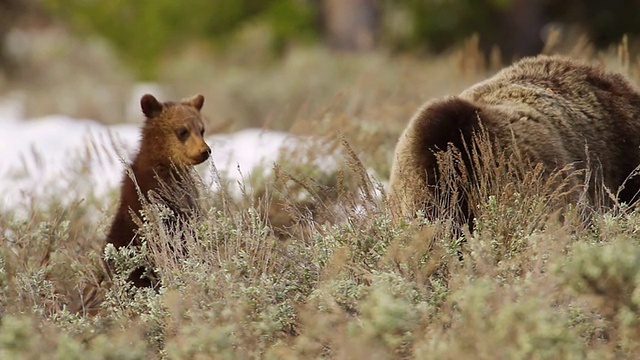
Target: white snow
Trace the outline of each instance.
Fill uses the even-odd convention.
[[[11,208],[52,195],[59,195],[63,199],[82,199],[89,194],[101,196],[118,187],[123,175],[123,161],[128,161],[137,147],[140,125],[128,124],[109,126],[87,119],[74,119],[60,114],[34,119],[21,119],[20,101],[0,101],[0,209]],[[217,186],[212,177],[211,160],[223,178],[234,184],[249,177],[255,167],[270,169],[277,160],[283,147],[293,147],[303,145],[305,141],[288,133],[255,129],[248,129],[230,134],[208,136],[206,140],[212,149],[212,159],[198,168],[210,185]]]

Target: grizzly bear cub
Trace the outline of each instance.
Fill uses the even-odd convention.
[[[174,216],[172,223],[176,224],[178,219],[185,219],[195,207],[196,188],[187,186],[189,170],[194,166],[207,160],[212,151],[203,138],[204,130],[204,121],[200,112],[205,99],[201,94],[179,102],[159,102],[153,95],[147,94],[141,98],[141,108],[146,117],[141,134],[140,147],[130,166],[132,177],[126,171],[122,181],[120,203],[105,242],[119,248],[126,246],[139,246],[138,227],[132,215],[139,217],[142,206],[138,193],[138,188],[145,201],[150,201],[150,191],[161,198],[172,211]],[[138,268],[128,277],[136,287],[149,287],[153,285],[152,279],[145,275],[145,268]],[[170,198],[173,194],[167,194],[167,189],[180,193],[182,202],[177,202]],[[107,264],[108,269],[113,267]]]
[[[395,216],[413,217],[418,210],[424,209],[438,182],[438,154],[455,146],[463,155],[462,162],[471,174],[473,161],[468,150],[480,129],[495,147],[526,160],[531,165],[541,164],[545,174],[568,168],[587,170],[591,177],[581,179],[590,183],[587,198],[593,200],[598,192],[602,193],[602,185],[618,196],[618,200],[629,204],[634,201],[640,188],[640,180],[631,175],[640,164],[640,93],[621,75],[605,71],[597,67],[559,56],[540,56],[524,59],[498,73],[493,77],[464,91],[459,95],[428,102],[413,117],[397,143],[390,177],[390,200]],[[467,222],[474,215],[463,194],[459,200]]]

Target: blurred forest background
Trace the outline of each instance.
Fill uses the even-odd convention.
[[[168,0],[106,1],[88,0],[0,0],[0,90],[24,89],[29,99],[36,98],[39,91],[47,95],[25,106],[34,115],[55,111],[107,121],[128,116],[124,108],[116,115],[109,99],[126,92],[124,84],[141,81],[169,83],[178,91],[193,92],[205,84],[180,85],[177,79],[208,78],[212,87],[216,72],[203,70],[208,65],[220,71],[229,71],[228,63],[239,67],[234,70],[273,66],[298,48],[323,48],[330,52],[327,57],[343,54],[383,54],[388,57],[410,56],[417,60],[445,54],[471,38],[488,64],[507,64],[520,57],[540,53],[553,32],[561,32],[567,45],[586,44],[595,51],[619,43],[624,35],[628,35],[628,48],[635,53],[635,36],[640,30],[640,1],[550,0],[238,0],[229,1],[193,0],[187,2]],[[78,92],[77,101],[56,99],[53,93],[70,94],[71,88]],[[87,98],[89,93],[100,94],[99,99]],[[238,117],[249,118],[256,114],[248,113]]]

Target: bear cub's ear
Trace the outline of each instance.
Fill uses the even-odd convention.
[[[204,103],[204,96],[200,94],[199,94],[190,98],[183,100],[183,103],[195,107],[199,112],[202,108]]]
[[[158,101],[153,95],[149,94],[145,94],[141,99],[140,104],[141,102],[141,107],[144,114],[149,118],[151,118],[158,115],[162,112],[163,108],[163,104]]]

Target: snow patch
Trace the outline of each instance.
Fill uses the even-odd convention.
[[[89,119],[74,119],[66,116],[56,115],[27,120],[20,120],[13,104],[0,102],[0,209],[12,208],[40,198],[58,195],[63,199],[83,199],[89,194],[101,196],[118,187],[123,175],[124,162],[129,162],[138,145],[140,125],[127,124],[107,126]],[[235,133],[210,136],[205,139],[212,148],[212,159],[205,164],[212,162],[224,180],[239,193],[238,183],[250,177],[253,169],[262,168],[263,172],[269,172],[284,148],[292,149],[306,142],[288,133],[256,129],[247,129]],[[211,169],[206,172],[206,165],[197,167],[209,185],[216,186]]]

